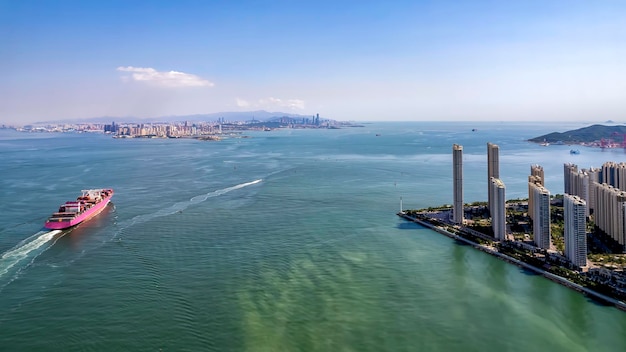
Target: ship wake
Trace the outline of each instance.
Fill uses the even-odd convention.
[[[192,197],[189,201],[179,202],[176,203],[171,206],[151,214],[146,214],[137,216],[130,220],[130,224],[122,224],[122,228],[143,223],[159,217],[170,215],[180,212],[186,209],[191,205],[203,202],[210,198],[220,196],[235,190],[247,187],[262,182],[262,179],[258,179],[253,181],[236,185],[229,187],[217,190],[204,194]]]
[[[20,242],[19,244],[2,254],[0,258],[0,278],[1,278],[12,272],[18,272],[32,263],[34,259],[50,247],[45,245],[54,239],[56,235],[62,232],[61,230],[54,230],[52,231],[41,231]],[[27,259],[29,263],[25,266],[17,267],[15,266],[26,261]]]
[[[209,198],[225,194],[231,191],[243,188],[252,185],[262,182],[262,178],[257,180],[240,184],[230,187],[214,191],[206,194],[193,197],[190,201],[192,203],[197,203],[205,201]]]

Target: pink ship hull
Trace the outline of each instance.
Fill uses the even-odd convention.
[[[55,219],[56,218],[51,218],[44,224],[45,228],[55,230],[68,228],[77,225],[86,220],[96,215],[102,211],[106,207],[110,201],[113,195],[113,191],[111,190],[110,194],[101,200],[84,211],[70,218],[67,217]]]

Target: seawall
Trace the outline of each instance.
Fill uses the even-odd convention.
[[[494,250],[488,247],[459,236],[429,222],[412,217],[403,212],[396,214],[409,221],[414,222],[453,239],[466,243],[479,250],[492,255],[510,263],[524,268],[530,270],[564,286],[585,294],[601,302],[611,304],[621,310],[626,311],[626,303],[587,288],[556,275],[507,255]]]

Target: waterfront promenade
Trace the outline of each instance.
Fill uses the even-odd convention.
[[[555,282],[587,295],[592,298],[605,303],[614,305],[621,310],[626,311],[626,303],[600,293],[570,281],[563,277],[559,276],[537,267],[524,262],[500,252],[495,246],[486,245],[475,242],[447,230],[447,226],[442,226],[435,224],[426,218],[420,219],[409,215],[402,211],[397,214],[397,215],[407,220],[418,224],[451,238],[467,244],[477,249],[511,263],[541,275]],[[459,226],[457,226],[460,231],[465,231],[475,236],[482,238],[487,236],[476,231]],[[440,219],[433,218],[432,220],[439,221]],[[493,237],[489,239],[493,242]]]

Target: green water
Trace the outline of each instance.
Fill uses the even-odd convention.
[[[562,193],[562,163],[573,161],[585,167],[626,160],[624,153],[582,149],[579,156],[570,156],[568,146],[543,148],[523,141],[555,126],[509,125],[415,124],[372,124],[362,128],[316,131],[286,130],[252,134],[250,139],[232,139],[216,143],[185,140],[116,140],[100,135],[34,135],[2,132],[0,142],[1,171],[0,206],[7,219],[0,227],[0,350],[125,351],[449,351],[546,351],[621,351],[626,349],[626,313],[598,304],[580,294],[394,216],[401,196],[406,209],[451,203],[451,143],[464,144],[465,201],[486,199],[486,141],[500,144],[502,176],[507,187],[507,197],[524,196],[530,163],[543,164],[549,189]],[[48,241],[41,229],[45,215],[86,187],[114,187],[113,205],[97,218]],[[40,238],[41,246],[27,246]]]

